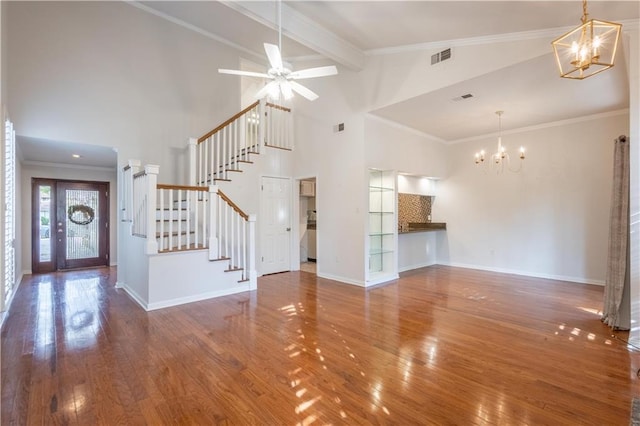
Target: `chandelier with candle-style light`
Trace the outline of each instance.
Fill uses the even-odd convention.
[[[552,44],[561,77],[581,80],[594,75],[614,66],[615,56],[622,25],[621,24],[592,19],[588,21],[587,1],[583,0],[583,6],[582,25],[553,41]]]
[[[491,168],[495,170],[497,173],[501,173],[506,167],[509,171],[518,172],[522,169],[522,163],[525,158],[525,151],[524,147],[520,147],[519,154],[519,158],[520,160],[517,168],[512,168],[510,157],[502,143],[502,131],[501,118],[504,112],[505,111],[501,111],[496,111],[499,123],[498,144],[497,151],[493,154],[487,160],[485,151],[481,150],[475,154],[475,165],[482,166],[488,162]]]

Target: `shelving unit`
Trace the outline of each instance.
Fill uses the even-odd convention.
[[[387,171],[369,169],[369,207],[368,211],[369,225],[367,236],[368,241],[367,248],[368,252],[367,285],[372,285],[397,278],[397,236],[396,195],[395,172]]]

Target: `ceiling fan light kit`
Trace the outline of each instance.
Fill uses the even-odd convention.
[[[561,77],[581,80],[599,73],[614,66],[615,56],[622,25],[621,24],[592,19],[588,21],[587,2],[583,0],[583,12],[581,25],[553,41],[552,44]]]
[[[286,100],[291,99],[295,92],[311,101],[317,99],[318,95],[309,89],[293,80],[297,80],[335,75],[338,73],[337,69],[334,65],[329,66],[315,67],[297,71],[293,71],[286,67],[283,62],[281,52],[282,27],[281,20],[281,3],[279,0],[278,5],[278,45],[268,43],[264,43],[265,52],[271,68],[265,73],[250,72],[240,70],[218,69],[218,73],[270,79],[270,81],[254,95],[256,99],[261,99],[267,96],[273,100],[279,100],[281,96]]]

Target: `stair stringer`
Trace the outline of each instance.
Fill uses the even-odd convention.
[[[195,250],[191,251],[163,253],[149,256],[149,299],[146,307],[147,311],[223,296],[253,290],[250,286],[249,281],[241,282],[241,271],[226,271],[229,267],[229,260],[210,261],[208,257],[208,250]]]

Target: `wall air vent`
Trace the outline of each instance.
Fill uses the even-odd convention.
[[[452,97],[452,101],[459,101],[466,100],[474,97],[473,96],[473,95],[469,93],[463,95],[453,98]]]
[[[451,48],[448,48],[431,56],[431,65],[433,65],[443,61],[451,58]]]

